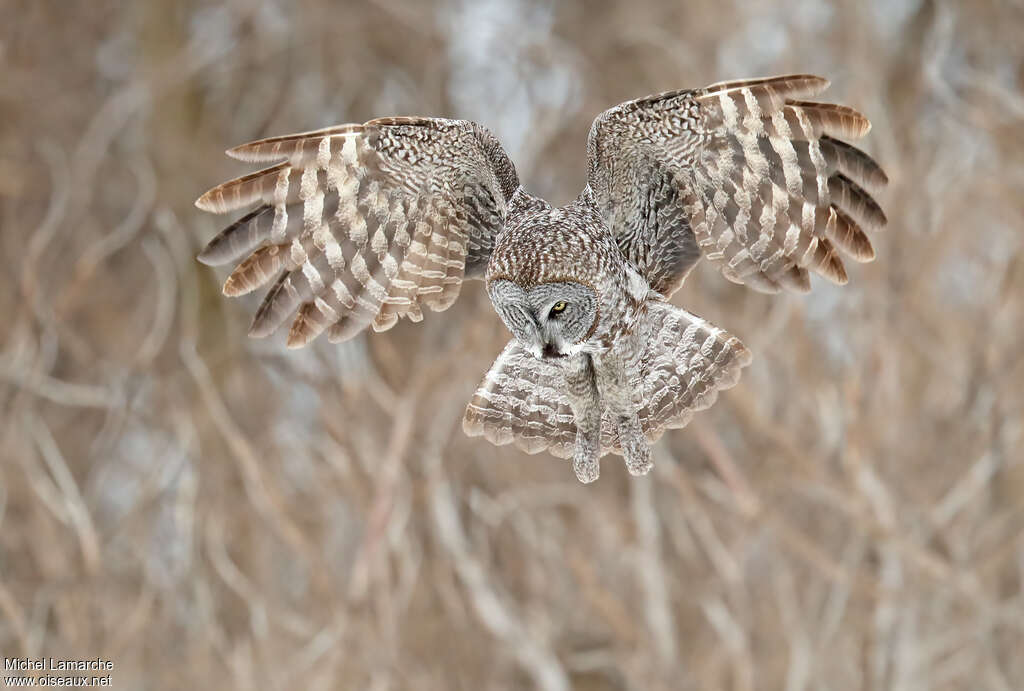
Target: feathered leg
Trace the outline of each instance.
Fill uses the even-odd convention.
[[[598,479],[600,452],[621,452],[631,474],[642,474],[651,468],[649,445],[664,429],[684,427],[696,412],[712,406],[721,390],[734,386],[752,356],[735,336],[677,307],[658,301],[649,301],[650,327],[635,330],[630,339],[619,339],[614,349],[594,356],[582,355],[564,360],[538,360],[513,339],[502,351],[467,406],[462,428],[471,436],[483,435],[495,445],[514,443],[529,454],[545,450],[561,458],[573,457],[576,474],[583,483]]]
[[[599,467],[601,424],[601,403],[593,364],[589,355],[580,355],[570,362],[566,371],[567,396],[575,416],[577,429],[576,441],[573,459],[573,467],[579,480],[584,483],[594,482],[599,476]]]
[[[637,414],[629,416],[619,416],[618,423],[621,447],[627,468],[632,475],[637,476],[646,474],[653,468],[651,457],[650,447],[643,432]]]
[[[596,368],[597,378],[602,404],[608,408],[617,424],[622,452],[627,468],[632,475],[645,475],[652,467],[650,448],[640,423],[636,405],[633,400],[637,385],[629,375],[626,358],[610,353],[600,359]]]

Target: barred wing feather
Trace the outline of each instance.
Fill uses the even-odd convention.
[[[518,185],[515,169],[496,139],[486,129],[467,121],[421,118],[389,118],[252,142],[227,151],[241,161],[278,163],[210,189],[195,202],[202,209],[220,214],[253,205],[257,206],[214,238],[198,257],[211,266],[240,261],[223,286],[225,295],[240,295],[271,285],[253,320],[249,335],[265,337],[290,319],[289,347],[301,347],[326,330],[331,341],[347,340],[371,325],[377,332],[392,327],[401,316],[417,322],[422,318],[421,304],[440,312],[454,303],[464,279],[482,276],[496,235],[504,225],[507,203]]]
[[[811,270],[836,283],[846,283],[847,276],[840,252],[857,261],[870,261],[875,254],[865,229],[880,229],[887,220],[869,192],[888,182],[883,170],[867,154],[842,140],[862,138],[871,128],[867,119],[851,107],[803,100],[824,91],[829,82],[808,74],[714,84],[704,89],[668,92],[621,104],[599,115],[589,137],[590,185],[623,253],[644,273],[654,288],[666,296],[676,290],[701,255],[716,264],[727,278],[765,292],[809,290]]]
[[[678,307],[656,300],[649,304],[650,334],[639,364],[638,417],[647,440],[653,444],[666,429],[683,427],[690,422],[694,413],[708,408],[717,400],[718,392],[736,385],[742,371],[751,361],[750,352],[735,336]],[[496,445],[513,443],[528,454],[546,451],[558,457],[567,458],[572,456],[576,438],[575,418],[565,390],[565,376],[557,364],[531,356],[516,341],[511,341],[499,356],[468,404],[462,427],[468,436],[483,436]],[[621,453],[618,425],[607,410],[602,421],[602,454]]]

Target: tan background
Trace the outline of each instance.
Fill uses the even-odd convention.
[[[744,3],[727,1],[548,4],[535,0],[338,3],[320,0],[266,2],[6,0],[0,6],[0,436],[0,655],[111,657],[115,688],[360,689],[1024,689],[1024,264],[1024,6],[1017,0]],[[826,97],[863,109],[875,126],[863,144],[891,174],[881,200],[891,219],[873,264],[851,267],[849,286],[816,285],[812,295],[769,298],[732,285],[703,265],[675,301],[740,335],[756,355],[740,384],[688,427],[662,439],[650,477],[632,480],[617,459],[607,459],[597,485],[579,486],[567,463],[466,439],[458,427],[463,405],[508,336],[475,283],[450,311],[342,346],[321,342],[301,353],[244,337],[257,298],[229,301],[218,294],[224,275],[192,259],[222,223],[191,206],[202,190],[247,169],[221,155],[224,148],[253,138],[397,113],[479,119],[506,143],[529,189],[564,203],[584,184],[586,129],[600,109],[649,92],[788,71],[811,71],[834,80]]]

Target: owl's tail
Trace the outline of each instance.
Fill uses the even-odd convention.
[[[651,334],[640,361],[642,382],[638,382],[641,405],[638,413],[646,438],[653,444],[666,429],[684,427],[696,412],[708,408],[716,401],[718,392],[736,385],[742,369],[751,362],[751,353],[735,336],[682,309],[660,301],[649,303]],[[566,395],[563,374],[557,365],[534,357],[522,349],[516,341],[511,341],[494,363],[467,407],[463,421],[464,430],[468,436],[483,436],[496,445],[513,443],[528,454],[545,450],[563,459],[572,456],[576,435],[575,417]],[[602,453],[620,453],[617,425],[606,415],[602,423]]]

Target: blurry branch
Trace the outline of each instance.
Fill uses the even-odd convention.
[[[73,202],[73,212],[81,212],[86,207],[97,177],[96,173],[112,142],[118,132],[127,125],[131,117],[148,102],[151,96],[151,86],[145,82],[145,76],[136,81],[119,88],[96,113],[83,133],[72,160],[72,178],[80,183],[75,187],[75,198]]]
[[[851,478],[852,484],[866,501],[873,515],[876,527],[885,533],[891,533],[897,530],[894,502],[887,484],[878,474],[872,462],[864,458],[857,448],[857,444],[852,444],[843,454],[842,461],[844,469]]]
[[[713,595],[701,599],[700,606],[704,616],[728,651],[736,672],[736,690],[741,691],[751,691],[755,688],[754,683],[754,664],[751,658],[750,648],[745,628],[732,614],[720,597]]]
[[[988,485],[1000,466],[994,453],[987,451],[965,470],[961,477],[934,506],[931,511],[931,519],[933,523],[933,529],[940,529],[950,521],[961,511]]]
[[[984,574],[1010,562],[1012,564],[1013,557],[1018,557],[1018,551],[1021,547],[1020,543],[1024,542],[1024,521],[1020,521],[1024,514],[1024,506],[1018,505],[1011,510],[1006,520],[1016,519],[1018,524],[1009,537],[1005,538],[1002,543],[977,559],[978,563],[977,570],[979,574]],[[1024,569],[1024,565],[1017,567]]]
[[[638,623],[634,621],[630,612],[611,589],[601,582],[596,566],[591,556],[577,547],[569,546],[566,551],[566,561],[580,587],[580,591],[584,600],[610,629],[617,644],[623,646],[635,644],[641,637]]]
[[[88,509],[71,472],[60,450],[49,429],[37,414],[25,412],[24,423],[34,439],[39,453],[49,470],[60,493],[62,510],[55,515],[70,525],[77,535],[87,573],[95,574],[100,564],[100,546],[96,531]],[[34,483],[37,489],[43,487],[43,483]],[[47,494],[40,494],[41,499]]]
[[[28,638],[29,634],[24,612],[15,598],[5,584],[3,579],[0,579],[0,610],[4,615],[6,620],[13,629],[19,644],[20,654],[27,655],[30,647]]]
[[[632,512],[637,531],[639,547],[634,566],[642,586],[645,598],[644,613],[657,656],[665,671],[678,666],[674,620],[664,576],[665,572],[660,548],[661,536],[660,526],[652,484],[656,480],[649,476],[635,479],[630,484]]]
[[[683,467],[671,454],[668,450],[662,446],[651,449],[655,455],[655,473],[673,486],[679,497],[679,503],[689,524],[705,552],[706,557],[724,581],[729,584],[739,583],[742,578],[742,568],[730,550],[722,543],[708,514],[703,508],[690,479]]]
[[[93,408],[112,408],[121,405],[121,398],[115,391],[102,387],[66,382],[34,369],[26,370],[24,364],[13,361],[6,356],[0,364],[0,379],[8,382],[19,388],[63,406]]]
[[[291,659],[287,661],[280,675],[286,682],[285,687],[289,686],[292,680],[299,679],[304,675],[308,675],[312,670],[324,669],[328,670],[333,668],[333,659],[346,654],[343,637],[347,629],[345,616],[339,614],[330,625],[326,626],[314,634],[306,637],[308,641]],[[310,686],[309,688],[323,688]]]
[[[274,494],[264,478],[259,459],[254,449],[232,418],[211,377],[206,365],[196,352],[193,344],[183,341],[179,349],[180,356],[197,387],[213,423],[224,439],[235,458],[246,492],[256,512],[283,541],[304,557],[307,563],[312,569],[313,579],[323,587],[325,577],[321,558],[318,551],[307,539],[305,535],[288,516],[283,501]]]
[[[803,531],[796,528],[780,514],[769,512],[765,517],[774,532],[791,552],[813,566],[834,584],[855,590],[861,595],[865,595],[877,600],[879,584],[869,575],[845,568],[820,547]]]
[[[780,629],[787,639],[789,650],[785,687],[785,691],[799,691],[808,688],[812,665],[812,647],[806,627],[806,617],[802,611],[801,602],[802,598],[797,594],[792,568],[784,567],[773,571],[772,583],[775,593],[775,600],[781,619]]]
[[[980,120],[991,126],[1002,124],[999,120],[1024,120],[1024,97],[1020,93],[1016,93],[1000,85],[986,73],[966,65],[963,69],[965,75],[972,84],[980,90],[986,93],[999,103],[1005,111],[1004,115],[1009,116],[1004,118],[993,118],[994,122],[988,120],[986,116],[991,116],[993,109],[986,109],[984,113],[986,117]]]
[[[959,64],[954,72],[951,68],[951,56],[960,48],[955,42],[962,18],[958,13],[956,4],[936,3],[934,21],[924,49],[930,54],[924,60],[926,74],[933,90],[948,106],[948,115],[955,117],[962,113],[967,116],[973,125],[993,129],[1000,124],[1000,120],[1024,120],[1024,97],[998,85],[990,75],[973,68],[968,64]],[[999,102],[1001,108],[986,107],[976,99],[960,96],[952,82],[954,78],[984,92]],[[1004,117],[993,117],[994,113]]]
[[[71,180],[67,172],[67,164],[62,150],[48,138],[37,143],[37,150],[48,166],[53,188],[43,220],[29,239],[20,275],[21,303],[27,305],[42,331],[36,340],[34,334],[30,318],[21,310],[14,320],[13,335],[7,342],[7,347],[0,356],[0,378],[61,404],[91,407],[106,407],[108,403],[106,393],[48,378],[45,372],[52,368],[57,352],[57,333],[58,323],[41,282],[42,278],[53,278],[52,270],[41,261],[57,234],[66,215],[71,191]],[[34,339],[39,344],[33,349]]]
[[[657,447],[653,450],[656,455],[654,473],[659,481],[667,481],[674,489],[679,498],[677,502],[703,551],[706,558],[717,573],[726,588],[742,587],[743,568],[737,557],[723,542],[716,531],[714,522],[702,503],[684,466],[665,447]],[[724,645],[736,674],[736,688],[742,691],[749,691],[754,688],[754,664],[744,627],[733,615],[723,600],[716,594],[708,594],[699,598],[699,603],[704,616]],[[749,506],[740,495],[735,495],[736,503],[745,517],[744,506]]]
[[[760,501],[719,436],[710,426],[701,421],[696,421],[689,426],[698,444],[707,455],[718,472],[723,481],[732,492],[740,513],[746,518],[752,518],[761,511]]]
[[[157,238],[147,238],[142,245],[143,251],[154,268],[157,293],[156,306],[153,313],[153,323],[134,358],[140,368],[146,368],[158,355],[166,342],[169,335],[173,320],[177,295],[177,282],[173,259],[162,243]]]
[[[170,209],[162,208],[155,214],[154,223],[160,235],[159,239],[155,237],[147,237],[142,244],[142,248],[155,270],[157,297],[152,326],[139,348],[135,361],[142,367],[148,366],[151,361],[155,359],[164,346],[172,328],[178,294],[178,262],[174,255],[187,255],[183,248],[184,236],[183,229]],[[165,240],[170,247],[164,245],[161,239]],[[189,253],[186,259],[193,260]]]
[[[75,288],[77,284],[88,280],[99,265],[130,242],[142,228],[156,200],[156,177],[151,163],[145,158],[141,156],[134,159],[131,164],[137,183],[137,188],[132,196],[134,202],[128,213],[116,227],[84,251],[75,264],[73,281],[69,285],[67,293],[71,297],[77,292]]]
[[[279,600],[272,605],[266,602],[259,587],[252,583],[231,559],[226,548],[226,541],[223,524],[215,519],[206,523],[205,536],[206,550],[214,570],[221,579],[245,604],[250,614],[249,621],[253,635],[258,639],[267,638],[268,611],[274,610],[274,621],[281,624],[291,634],[305,638],[312,635],[314,627],[307,618],[288,608]]]
[[[97,111],[82,134],[72,160],[72,176],[74,180],[92,182],[97,179],[96,173],[115,139],[136,113],[163,93],[189,80],[225,54],[230,46],[219,42],[202,40],[199,35],[181,47],[177,53],[162,61],[149,72],[141,71],[133,80],[117,89]],[[87,207],[95,184],[80,184],[74,189],[73,212],[80,212]],[[257,9],[251,6],[237,16],[229,14],[235,22],[242,22]]]
[[[40,260],[49,245],[55,237],[66,214],[71,193],[71,180],[65,155],[59,147],[49,139],[42,139],[37,146],[40,154],[48,165],[52,182],[52,192],[46,213],[39,227],[32,233],[25,254],[21,277],[22,294],[37,315],[41,318],[44,310],[38,282],[42,276],[48,276],[50,272],[40,271]]]
[[[904,531],[900,531],[896,519],[896,514],[885,486],[867,463],[863,462],[854,451],[849,456],[858,489],[867,496],[875,516],[870,516],[861,510],[849,514],[853,526],[871,536],[886,552],[891,560],[906,559],[908,565],[916,566],[919,572],[926,574],[937,583],[950,589],[970,602],[988,617],[1024,631],[1024,608],[1021,603],[994,602],[979,582],[974,573],[966,573],[918,542]],[[877,595],[884,599],[886,595],[886,589],[894,585],[883,580]],[[837,508],[850,509],[836,505]]]
[[[483,567],[469,549],[450,485],[445,481],[438,480],[431,484],[431,504],[434,521],[440,542],[453,561],[453,565],[481,622],[490,633],[501,641],[530,675],[539,688],[545,691],[568,691],[571,687],[566,673],[554,652],[535,638],[513,612],[507,597],[500,594],[494,584],[490,582]]]
[[[383,379],[379,370],[369,355],[366,335],[343,344],[330,344],[330,351],[335,361],[330,368],[340,389],[346,392],[360,391],[368,394],[381,410],[390,411],[397,409],[399,405],[399,394]]]
[[[115,659],[134,643],[142,633],[147,625],[154,620],[154,605],[156,601],[155,593],[148,583],[144,582],[133,606],[127,617],[121,620],[116,631],[109,642],[109,652],[111,659]]]
[[[822,611],[818,637],[815,642],[816,658],[826,659],[833,640],[839,634],[851,599],[852,591],[849,580],[834,579],[831,583]],[[840,557],[843,573],[856,573],[862,563],[866,549],[866,539],[855,531],[847,540]]]
[[[531,677],[538,688],[544,691],[569,691],[571,685],[565,670],[554,651],[530,631],[514,611],[512,602],[489,577],[484,567],[472,552],[464,530],[452,487],[445,475],[440,455],[441,440],[436,438],[428,445],[424,458],[428,472],[428,487],[430,507],[437,538],[448,555],[480,621],[489,632],[502,643]],[[460,410],[462,405],[455,406],[448,404],[434,419],[435,429],[450,429],[451,410]]]
[[[420,411],[420,390],[423,384],[422,373],[405,395],[398,399],[398,406],[393,415],[390,438],[382,459],[373,458],[373,464],[379,466],[380,470],[375,482],[375,495],[370,509],[363,543],[352,570],[349,597],[357,601],[364,597],[371,571],[384,567],[377,554],[379,544],[386,534],[394,505],[396,491],[402,469],[402,462],[411,441],[415,420]]]

